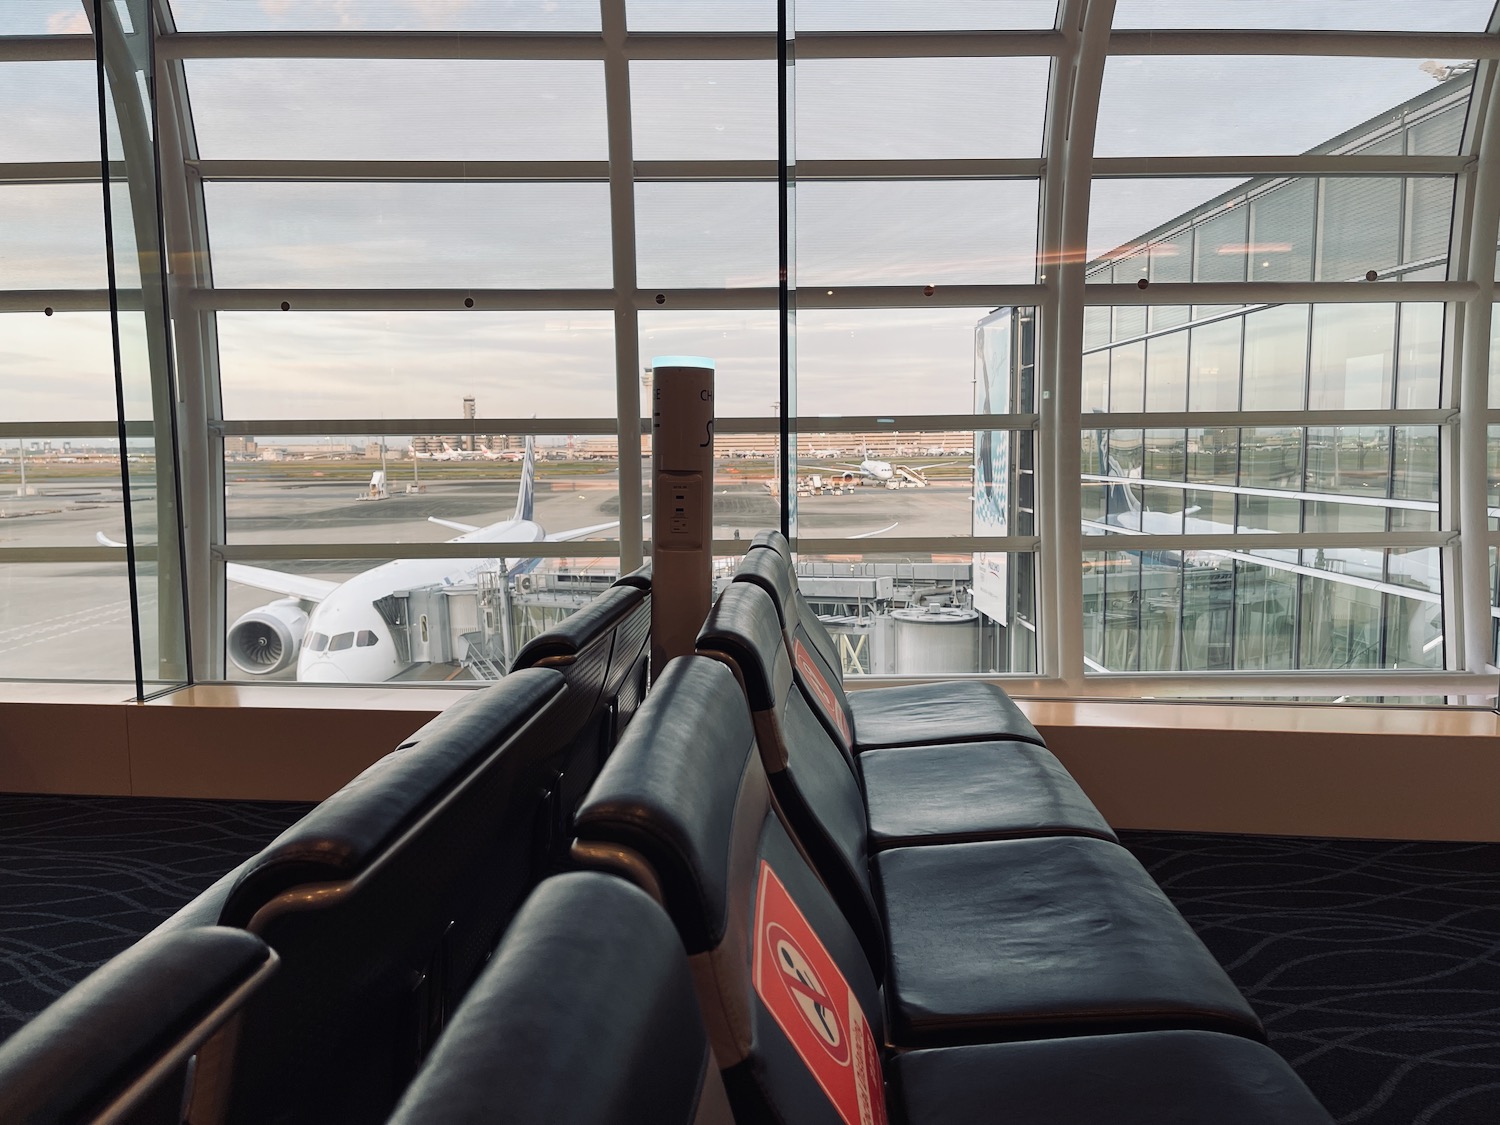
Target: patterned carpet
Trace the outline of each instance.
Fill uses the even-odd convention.
[[[1342,1125],[1495,1125],[1500,1122],[1500,845],[1334,840],[1124,832],[1125,843],[1144,862],[1263,1016],[1275,1048],[1290,1061]],[[63,990],[141,936],[228,869],[258,850],[312,807],[305,804],[0,795],[0,1039],[7,1037]]]
[[[313,807],[308,804],[114,798],[0,795],[0,1039],[6,1038],[54,998],[99,965],[127,947],[224,873],[264,846]]]
[[[1341,1125],[1496,1125],[1500,1120],[1500,844],[1420,843],[1121,832],[1124,842],[1142,860],[1263,1017],[1273,1046],[1290,1062]]]

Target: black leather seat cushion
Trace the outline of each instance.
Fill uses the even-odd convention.
[[[897,1056],[890,1065],[891,1101],[908,1125],[1002,1122],[1006,1125],[1273,1125],[1332,1125],[1332,1119],[1284,1060],[1264,1045],[1211,1032],[1165,1031],[909,1052]]]
[[[1077,836],[893,849],[873,857],[890,950],[886,984],[891,1042],[910,1047],[1176,1028],[1210,1029],[1263,1039],[1259,1020],[1220,966],[1141,865],[1122,846]]]
[[[575,871],[543,882],[518,914],[489,967],[476,982],[390,1120],[393,1125],[478,1125],[501,1121],[519,1125],[623,1125],[628,1122],[692,1123],[706,1082],[718,1083],[682,946],[666,914],[644,892],[613,876]]]
[[[901,846],[1058,835],[1090,836],[1118,842],[1107,822],[1057,758],[1044,747],[1013,741],[906,747],[868,751],[857,758],[863,776],[871,851]]]
[[[21,1029],[0,1048],[0,1120],[10,1125],[62,1125],[91,1120],[160,1060],[195,1045],[194,1033],[210,1030],[209,1017],[269,962],[270,952],[264,942],[243,930],[212,927],[149,936],[97,969]],[[181,1086],[167,1092],[170,1111],[182,1097]]]
[[[1015,740],[1045,746],[1044,739],[1006,693],[997,685],[975,681],[948,681],[848,692],[856,751],[861,751],[884,747],[998,740]]]

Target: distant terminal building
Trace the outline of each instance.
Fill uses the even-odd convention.
[[[475,396],[467,395],[462,398],[462,416],[470,425],[464,428],[469,432],[412,436],[411,448],[415,453],[423,455],[439,455],[449,451],[494,453],[523,449],[524,439],[521,435],[489,434],[474,433],[472,424],[477,417],[477,402]]]

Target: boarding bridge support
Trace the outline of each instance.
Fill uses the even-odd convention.
[[[710,609],[712,593],[712,502],[714,403],[714,361],[697,357],[658,357],[652,362],[652,586],[652,670],[657,675],[669,659],[694,652],[695,637]]]

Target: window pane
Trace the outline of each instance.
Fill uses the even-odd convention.
[[[796,64],[796,151],[799,159],[902,159],[1032,157],[1040,156],[1050,60],[1043,58],[885,58],[879,59],[805,59]]]
[[[231,569],[226,595],[226,678],[239,681],[294,680],[323,683],[476,680],[493,680],[528,641],[577,611],[603,591],[619,573],[618,559],[589,556],[587,543],[579,543],[579,555],[564,559],[509,558],[509,579],[504,579],[497,559],[395,560],[299,560],[255,565],[331,588],[322,601],[297,605],[236,578],[265,577]],[[360,628],[375,633],[376,644],[336,646],[342,636],[351,642]],[[327,640],[317,645],[307,643],[319,634]]]
[[[465,426],[457,418],[452,432],[404,437],[267,435],[225,438],[226,536],[231,544],[326,543],[438,543],[453,539],[458,530],[427,520],[432,515],[485,529],[514,519],[523,478],[525,438]],[[535,439],[535,459],[531,527],[512,528],[505,537],[523,540],[540,536],[532,532],[563,533],[589,528],[588,539],[618,539],[617,442],[613,436],[544,435]]]
[[[1244,319],[1245,330],[1243,408],[1249,410],[1304,409],[1307,361],[1308,305],[1288,305],[1272,307],[1247,315]]]
[[[607,416],[614,415],[614,324],[608,312],[500,312],[461,310],[450,313],[414,312],[217,313],[224,417],[236,419],[463,416],[463,398],[474,398],[478,417]]]
[[[850,284],[1027,284],[1035,279],[1038,182],[1028,181],[803,183],[797,189],[797,267],[799,284],[812,286]]]
[[[968,594],[975,582],[973,555],[892,555],[867,554],[834,558],[800,555],[796,564],[799,587],[840,648],[845,674],[959,674],[967,672],[1027,672],[1035,670],[1034,569],[1032,555],[1006,555],[1006,566],[993,569],[990,576],[1006,591],[1005,621],[975,609]]]
[[[1231,411],[1238,408],[1243,317],[1231,317],[1192,328],[1190,332],[1189,383],[1189,408],[1193,410]]]
[[[1215,55],[1211,56],[1113,56],[1107,60],[1100,102],[1095,151],[1097,156],[1303,153],[1407,100],[1433,91],[1433,77],[1421,68],[1419,59],[1398,59]],[[1257,91],[1253,106],[1244,99],[1245,90]],[[1467,77],[1454,80],[1467,96]]]
[[[665,61],[634,60],[630,65],[633,157],[637,160],[777,159],[777,73],[775,60]]]
[[[607,184],[209,183],[205,188],[214,253],[215,281],[221,287],[337,287],[603,288],[611,283]]]
[[[65,61],[57,62],[6,62],[0,65],[0,104],[7,108],[0,120],[0,162],[63,161],[98,161],[100,157],[97,84],[93,61]],[[5,34],[6,17],[0,15],[0,34]],[[83,19],[81,6],[77,15]]]
[[[1327,304],[1314,307],[1308,408],[1313,410],[1389,408],[1392,404],[1392,384],[1395,350],[1396,305]]]
[[[684,3],[680,0],[627,0],[627,22],[631,32],[656,31],[775,31],[777,24],[777,8],[775,0],[716,0],[714,4]]]
[[[355,6],[344,0],[298,0],[292,3],[248,3],[243,0],[172,0],[171,8],[181,31],[279,30],[296,31],[393,30],[424,31],[447,30],[596,31],[600,28],[597,0],[507,0],[503,3],[413,3],[408,0],[362,0]]]
[[[640,286],[726,288],[775,286],[779,268],[778,243],[777,188],[774,183],[727,183],[638,183],[635,189],[638,275]]]
[[[8,422],[55,420],[114,420],[115,410],[112,344],[108,313],[18,312],[0,314],[0,352],[6,359],[0,366],[0,418]]]
[[[1491,0],[1445,0],[1439,4],[1428,0],[1359,0],[1358,4],[1340,0],[1260,0],[1251,5],[1239,0],[1119,0],[1115,10],[1115,28],[1172,29],[1257,29],[1399,31],[1484,31],[1492,6]]]
[[[719,416],[775,417],[779,410],[779,349],[778,314],[773,310],[736,311],[726,310],[639,312],[640,365],[643,372],[657,356],[705,356],[715,360],[715,414]],[[649,396],[642,394],[642,417],[651,411]]]
[[[972,308],[900,309],[800,310],[797,317],[798,415],[804,419],[817,414],[884,413],[973,413],[976,370],[975,327],[989,310]],[[1014,410],[1029,410],[1029,390],[1024,398],[1012,399]]]
[[[24,680],[82,680],[133,681],[135,676],[128,581],[123,551],[119,563],[61,563],[0,565],[0,640],[0,678]],[[142,612],[155,613],[155,590],[143,590]]]
[[[1008,0],[1004,3],[995,3],[991,0],[931,0],[915,6],[904,0],[800,0],[795,6],[797,30],[820,31],[1024,30],[1053,28],[1057,20],[1058,0]]]
[[[186,61],[195,130],[204,159],[559,160],[606,160],[603,65],[594,61],[421,59],[214,59]]]
[[[0,259],[0,289],[106,288],[107,282],[101,189],[98,184],[12,184],[0,186],[0,229],[3,233],[4,249]]]

